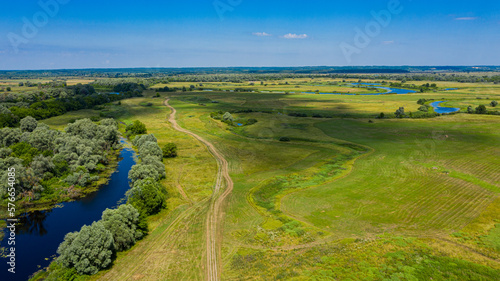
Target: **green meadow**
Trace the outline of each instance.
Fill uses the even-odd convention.
[[[192,137],[174,130],[167,119],[171,111],[163,104],[166,97],[177,111],[177,123],[212,143],[227,159],[234,188],[223,207],[224,221],[221,234],[221,280],[497,280],[500,276],[500,165],[500,117],[496,115],[467,114],[467,107],[485,105],[491,112],[499,109],[488,105],[493,100],[500,100],[500,85],[438,82],[436,91],[401,95],[325,95],[300,93],[322,87],[327,91],[371,92],[366,89],[349,87],[341,80],[319,79],[294,79],[251,83],[203,83],[203,87],[214,91],[191,91],[161,92],[158,98],[154,89],[168,87],[188,87],[194,83],[178,82],[154,85],[143,97],[124,100],[95,109],[72,112],[42,121],[59,129],[72,120],[87,117],[115,117],[124,126],[138,119],[158,138],[159,145],[174,141],[179,148],[179,156],[165,161],[167,177],[162,183],[170,195],[167,209],[149,219],[150,234],[128,251],[120,253],[112,268],[93,276],[91,280],[205,280],[205,238],[206,216],[218,165],[204,146]],[[447,102],[443,106],[460,107],[460,113],[425,118],[417,103],[418,99]],[[233,121],[225,123],[214,117],[214,112],[231,112]],[[405,107],[405,113],[414,118],[395,118],[394,112],[400,107]],[[253,88],[256,92],[228,91],[237,88]],[[455,86],[458,90],[444,91]],[[378,118],[383,111],[385,118]]]

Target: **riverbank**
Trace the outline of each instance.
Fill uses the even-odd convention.
[[[4,276],[9,280],[27,280],[29,276],[41,268],[47,267],[56,255],[57,249],[67,233],[78,231],[84,225],[90,225],[101,218],[103,211],[108,208],[114,208],[126,198],[125,192],[129,190],[128,179],[128,172],[135,163],[135,152],[128,147],[120,150],[120,157],[116,157],[119,161],[114,169],[109,169],[111,176],[106,178],[107,184],[102,185],[97,191],[79,199],[61,203],[55,208],[48,210],[25,213],[18,217],[19,221],[16,233],[16,269],[20,274],[16,274],[15,279],[10,279],[4,274],[7,270],[2,270],[4,266],[0,264],[0,281]],[[5,238],[0,246],[6,247]]]
[[[109,163],[107,164],[105,169],[98,174],[99,180],[93,182],[88,186],[77,190],[76,194],[69,195],[69,194],[50,199],[44,198],[31,202],[24,199],[16,202],[17,206],[16,211],[16,216],[27,212],[48,210],[54,208],[58,204],[78,200],[83,198],[94,192],[98,191],[101,187],[109,182],[110,177],[115,171],[120,160],[120,155],[122,148],[110,152]],[[2,204],[0,207],[0,219],[6,219],[8,216],[7,206]]]

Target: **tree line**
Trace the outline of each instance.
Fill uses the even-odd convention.
[[[4,200],[7,194],[7,168],[14,167],[16,171],[16,196],[20,199],[27,198],[27,201],[37,200],[44,196],[56,198],[78,196],[85,192],[85,188],[98,179],[98,174],[105,170],[111,156],[115,151],[121,148],[117,124],[113,119],[105,119],[96,124],[89,119],[82,119],[70,124],[65,128],[65,132],[50,129],[46,124],[40,123],[33,117],[29,116],[21,119],[19,128],[7,128],[0,129],[0,198]],[[62,186],[62,190],[56,192],[54,185]]]
[[[5,96],[0,104],[0,127],[15,127],[19,125],[19,121],[27,116],[31,116],[38,120],[46,119],[52,117],[61,115],[67,112],[93,108],[96,106],[136,96],[141,96],[144,88],[133,83],[119,84],[114,86],[113,89],[121,94],[113,95],[96,93],[95,88],[91,85],[78,85],[67,87],[64,91],[60,90],[54,90],[37,93],[13,95]]]

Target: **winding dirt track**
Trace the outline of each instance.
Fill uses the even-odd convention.
[[[220,280],[220,274],[221,270],[220,259],[222,240],[222,226],[223,218],[222,205],[225,199],[233,190],[233,182],[229,174],[228,162],[223,156],[212,144],[196,134],[179,126],[175,119],[176,113],[176,109],[168,104],[169,98],[163,103],[172,110],[172,112],[169,117],[169,121],[175,130],[191,135],[206,146],[211,154],[215,157],[218,165],[217,179],[215,184],[214,189],[210,203],[210,207],[207,213],[206,226],[206,268],[207,280],[213,281]],[[225,185],[225,189],[223,189],[224,183]]]

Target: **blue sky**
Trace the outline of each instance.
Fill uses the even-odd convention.
[[[0,70],[23,69],[158,67],[281,66],[406,65],[500,65],[500,1],[356,0],[347,1],[217,0],[152,1],[108,0],[41,0],[42,3],[52,3],[48,12],[34,0],[30,1],[2,1],[0,21]],[[392,19],[382,26],[371,13],[390,13]],[[372,28],[370,35],[366,31],[366,27]],[[388,9],[389,5],[395,5],[396,9]],[[368,39],[355,41],[356,37]]]

